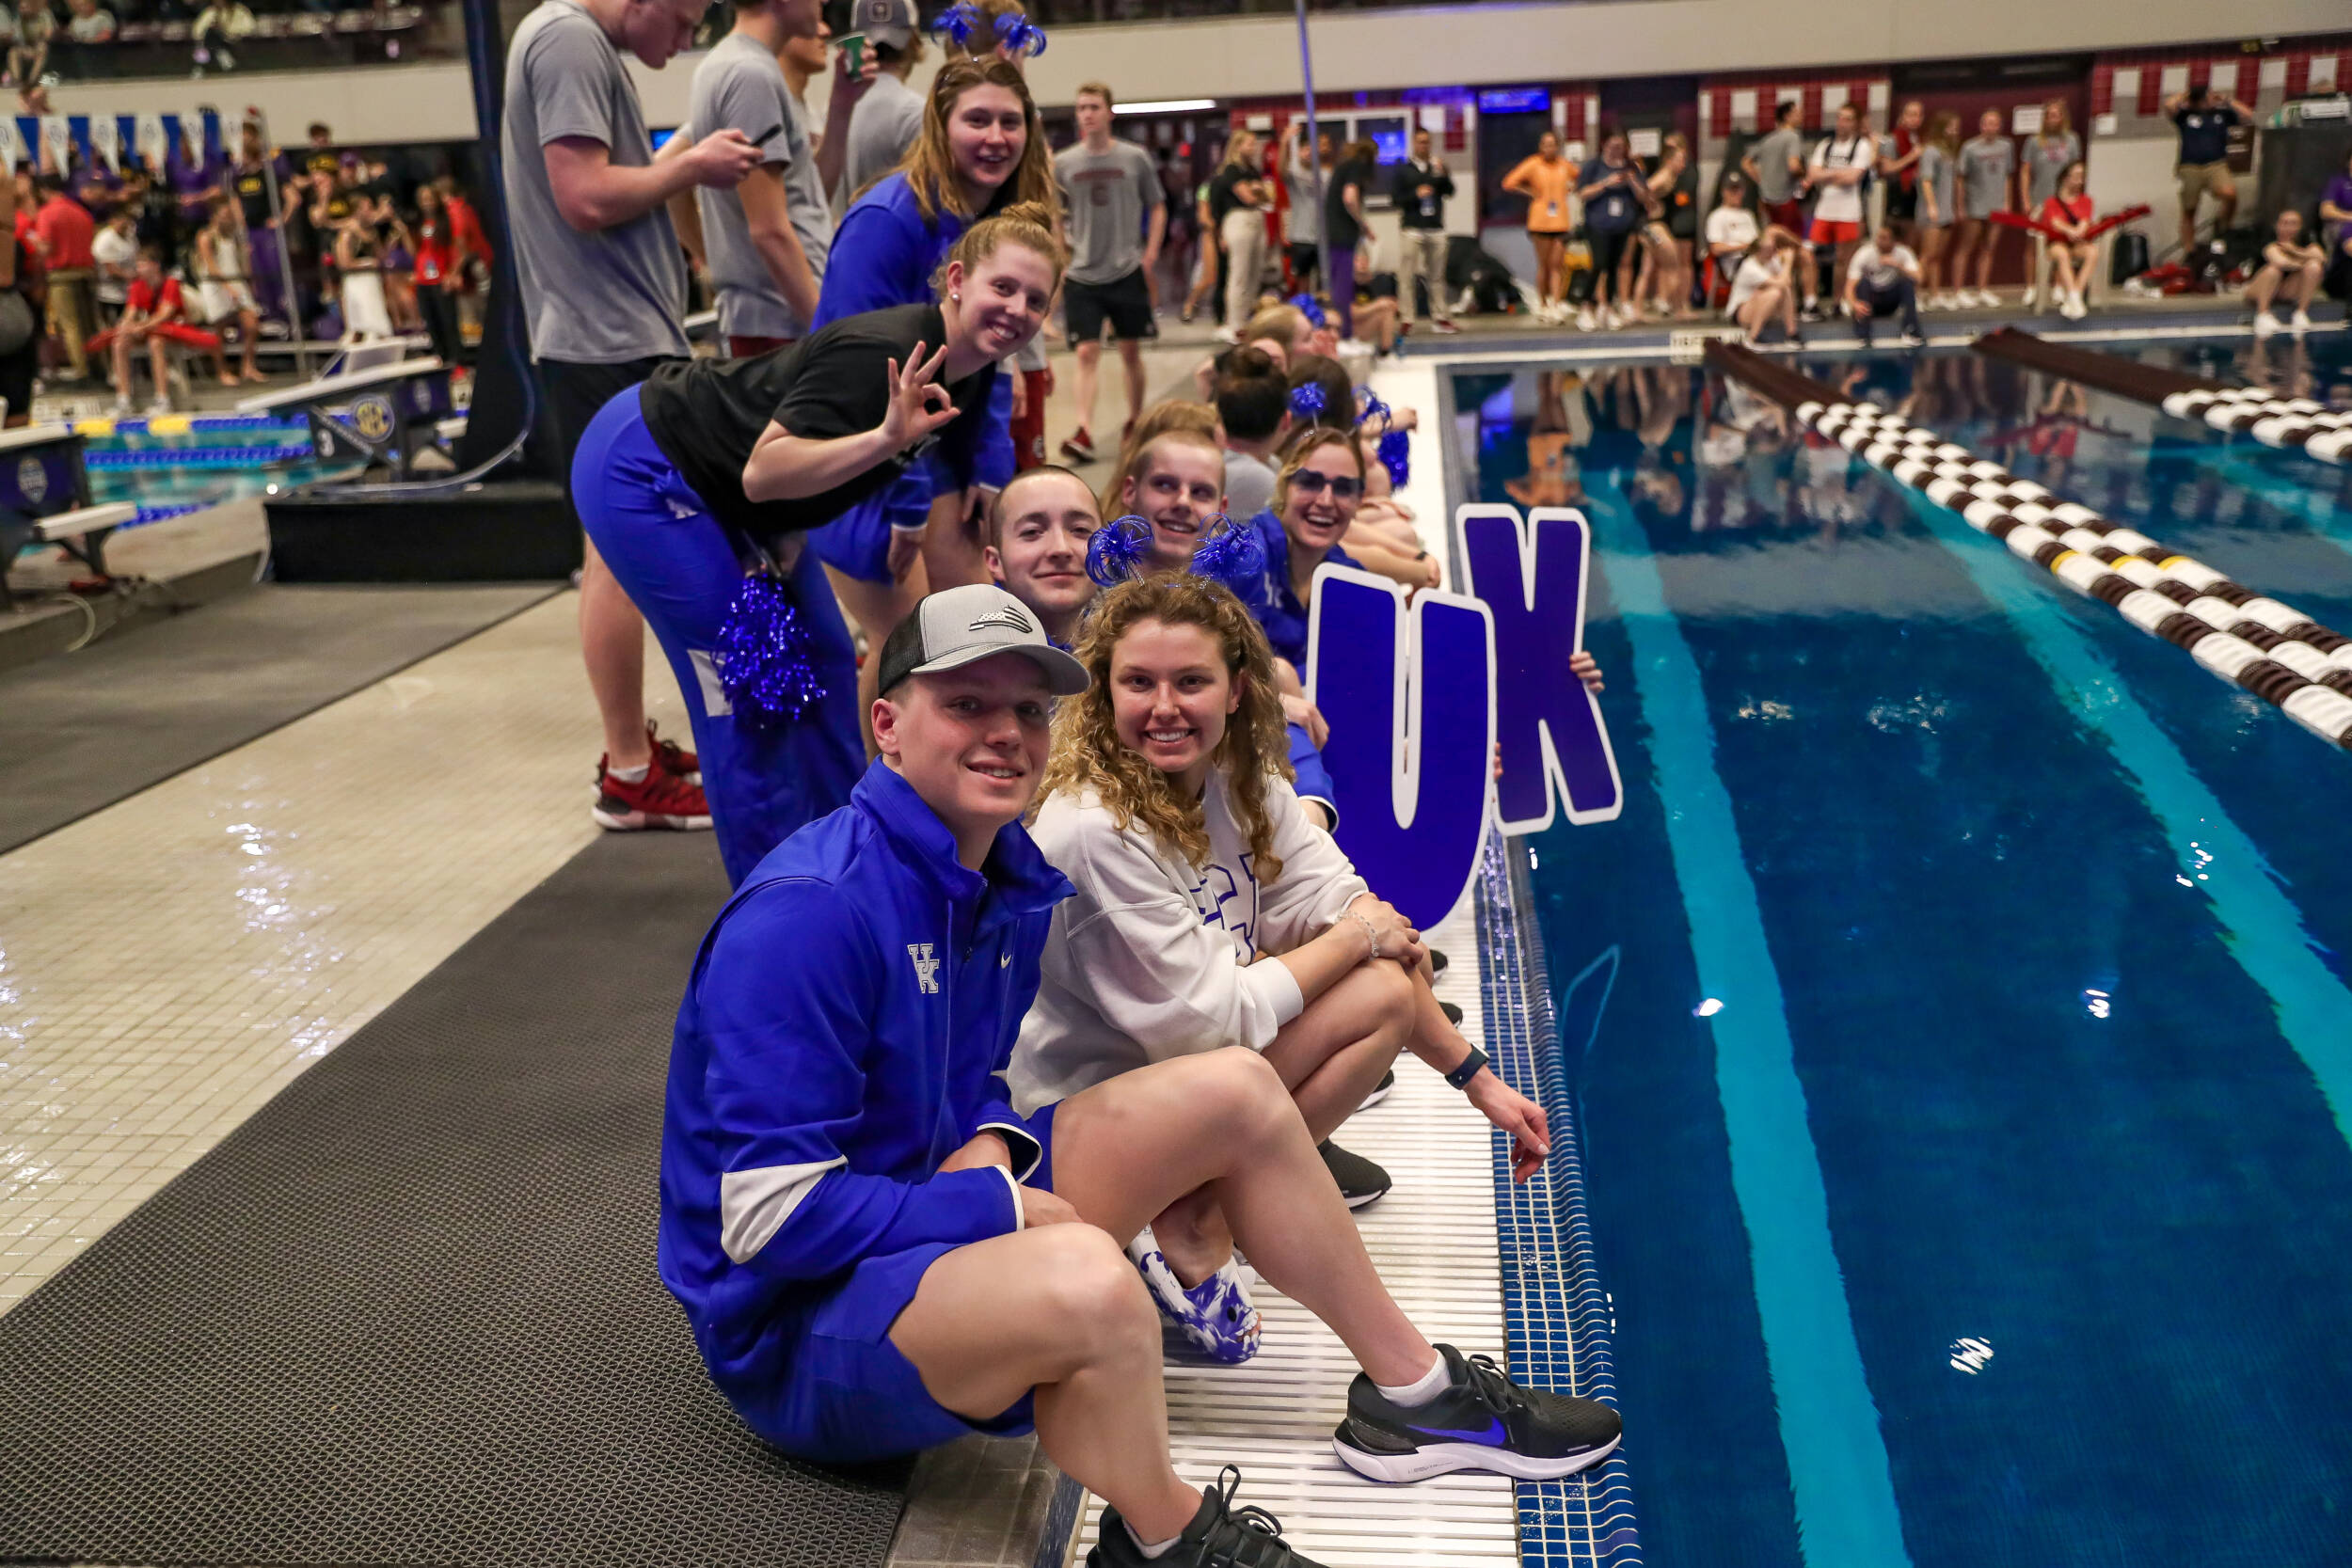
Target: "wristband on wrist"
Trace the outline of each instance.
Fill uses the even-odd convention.
[[[1345,918],[1352,920],[1359,926],[1367,937],[1370,947],[1368,960],[1380,957],[1377,934],[1368,918],[1352,910],[1343,912]]]
[[[1488,1057],[1473,1045],[1468,1056],[1454,1069],[1444,1074],[1447,1084],[1457,1090],[1466,1090],[1478,1073],[1488,1066]]]

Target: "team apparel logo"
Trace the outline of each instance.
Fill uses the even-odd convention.
[[[908,943],[907,950],[914,969],[919,990],[924,993],[939,993],[940,988],[935,976],[941,961],[932,956],[933,943]]]
[[[970,623],[968,630],[976,633],[991,626],[1002,626],[1024,635],[1033,634],[1035,627],[1023,612],[1014,605],[1006,605],[983,615]]]

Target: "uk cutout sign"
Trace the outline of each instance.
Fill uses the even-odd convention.
[[[1342,797],[1336,839],[1374,887],[1417,926],[1432,926],[1451,912],[1470,885],[1492,803],[1506,834],[1529,833],[1551,826],[1557,791],[1573,824],[1613,820],[1622,808],[1618,771],[1597,703],[1569,669],[1581,641],[1590,529],[1575,510],[1541,509],[1523,521],[1510,507],[1465,506],[1456,518],[1469,595],[1427,591],[1411,598],[1388,578],[1328,564],[1316,572],[1310,616],[1310,696],[1330,725],[1324,758]]]

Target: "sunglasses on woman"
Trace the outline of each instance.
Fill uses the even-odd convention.
[[[1344,476],[1327,476],[1316,470],[1301,468],[1292,476],[1291,484],[1294,489],[1310,496],[1318,495],[1328,486],[1335,499],[1343,501],[1359,499],[1362,491],[1361,479]]]

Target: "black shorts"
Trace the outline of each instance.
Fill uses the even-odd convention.
[[[1918,198],[1915,184],[1907,187],[1899,181],[1889,185],[1885,201],[1884,215],[1889,221],[1908,222],[1915,218],[1917,211]]]
[[[538,430],[549,445],[549,454],[557,466],[557,477],[569,497],[572,462],[590,421],[615,394],[648,378],[658,367],[672,361],[673,356],[658,356],[613,363],[584,363],[542,359],[537,362],[537,379],[541,396]]]
[[[1155,335],[1151,297],[1140,267],[1124,276],[1104,284],[1089,284],[1071,279],[1064,284],[1064,310],[1071,341],[1075,344],[1099,341],[1105,320],[1110,324],[1114,339],[1121,341],[1142,340]]]

